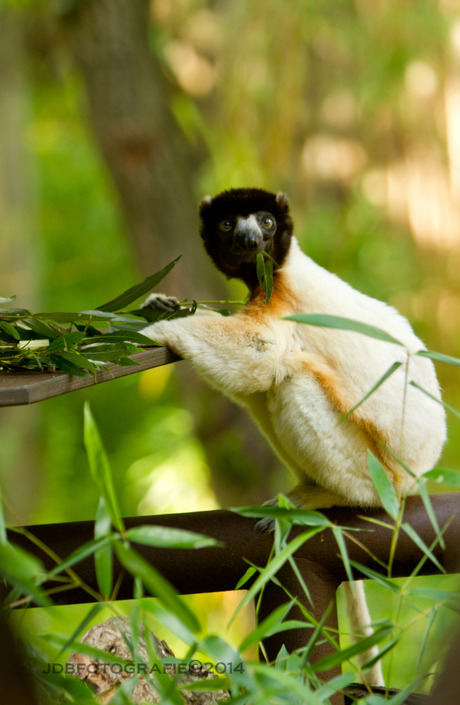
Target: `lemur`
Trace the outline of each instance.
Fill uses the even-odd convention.
[[[300,483],[287,495],[296,506],[309,509],[337,506],[379,507],[381,503],[368,471],[368,448],[379,459],[399,495],[415,490],[413,478],[403,467],[404,463],[416,477],[434,466],[447,436],[444,407],[408,383],[414,381],[439,400],[441,392],[431,360],[412,354],[425,348],[408,323],[393,307],[359,292],[303,254],[294,235],[287,196],[253,188],[226,190],[213,198],[206,196],[200,205],[201,235],[206,249],[217,268],[227,276],[241,279],[249,288],[249,299],[240,311],[228,317],[212,313],[156,323],[145,328],[142,333],[188,360],[220,391],[247,409],[284,464],[291,469]],[[357,333],[282,320],[288,315],[308,312],[333,314],[376,326],[402,343],[402,347]],[[258,253],[267,252],[277,264],[270,301],[258,281],[256,261]],[[350,411],[397,360],[403,364],[341,424],[341,416]],[[158,294],[147,301],[155,307]]]
[[[442,405],[408,383],[414,381],[438,400],[441,392],[431,360],[414,354],[424,348],[407,321],[394,308],[357,291],[302,252],[295,237],[287,196],[253,188],[240,188],[205,197],[200,206],[201,235],[205,248],[217,268],[230,278],[239,278],[249,287],[249,299],[240,311],[226,318],[215,313],[157,322],[142,330],[145,335],[189,360],[217,389],[247,409],[283,463],[292,471],[300,483],[286,495],[299,508],[322,509],[334,506],[378,507],[381,503],[368,469],[368,449],[379,459],[399,496],[416,490],[415,478],[403,468],[407,466],[415,477],[434,467],[446,438],[445,414]],[[297,313],[333,314],[376,326],[403,344],[399,346],[354,332],[311,326],[283,319]],[[269,301],[257,275],[257,258],[260,253],[268,254],[278,265],[273,274],[273,289]],[[356,629],[370,622],[363,592],[348,596]],[[396,361],[403,364],[341,423],[341,417],[350,411]],[[168,307],[168,300],[154,294],[146,305]],[[381,682],[381,672],[377,669],[368,681]]]

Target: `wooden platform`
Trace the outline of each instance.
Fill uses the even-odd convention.
[[[63,372],[42,373],[38,372],[24,372],[12,373],[0,372],[0,406],[10,406],[30,404],[73,391],[149,369],[178,361],[180,358],[165,347],[153,347],[130,357],[137,365],[123,366],[110,363],[102,370],[93,375],[82,377],[70,375]]]

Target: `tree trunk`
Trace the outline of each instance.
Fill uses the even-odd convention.
[[[71,50],[83,77],[87,94],[90,123],[119,195],[121,208],[133,244],[140,271],[146,274],[156,271],[168,259],[183,253],[184,259],[180,269],[172,272],[165,284],[173,293],[201,298],[210,296],[206,283],[214,278],[197,234],[197,208],[190,148],[169,110],[166,80],[156,59],[149,46],[150,19],[146,0],[89,0],[78,4],[78,10],[67,16],[65,26],[68,32]]]
[[[215,299],[225,296],[224,279],[208,260],[198,234],[197,206],[194,190],[197,157],[180,131],[169,109],[168,85],[157,60],[149,47],[149,3],[145,0],[84,0],[66,19],[65,25],[73,54],[86,86],[90,122],[117,191],[127,227],[141,271],[147,275],[180,253],[184,255],[182,262],[168,276],[161,288],[167,293],[198,299]],[[197,435],[202,438],[216,479],[215,489],[224,505],[241,502],[242,484],[252,497],[256,496],[261,500],[270,498],[267,482],[267,474],[280,466],[241,411],[225,400],[210,399],[209,393],[188,369],[179,369],[181,394],[184,405],[194,412]],[[219,444],[206,442],[222,433],[224,426],[235,428],[242,445],[243,464],[234,452],[225,453]],[[252,472],[246,470],[255,463],[258,468]],[[196,396],[191,389],[200,389]]]

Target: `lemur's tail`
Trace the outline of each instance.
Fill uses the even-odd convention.
[[[344,594],[347,613],[349,620],[351,633],[356,642],[363,637],[371,636],[374,632],[371,626],[371,619],[368,607],[364,588],[363,581],[356,581],[353,584],[348,582],[344,584]],[[362,673],[363,684],[370,686],[385,686],[380,660],[378,661],[370,669]],[[357,657],[357,661],[360,666],[378,655],[378,647],[374,646],[362,653]]]

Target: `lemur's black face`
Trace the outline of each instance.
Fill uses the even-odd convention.
[[[233,189],[222,193],[215,197],[206,197],[200,205],[201,233],[207,251],[218,268],[229,277],[242,279],[252,291],[257,285],[256,259],[258,254],[265,252],[271,256],[280,267],[283,263],[289,248],[293,228],[287,198],[283,193],[273,194],[260,189]]]
[[[266,250],[276,232],[277,224],[275,217],[267,211],[259,211],[247,216],[238,215],[225,218],[217,224],[217,233],[223,250],[230,260],[234,260],[236,264],[254,261],[259,253]]]

